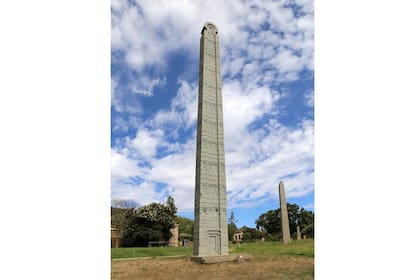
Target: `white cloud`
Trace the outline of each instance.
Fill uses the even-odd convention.
[[[295,197],[307,194],[313,190],[313,121],[303,121],[298,128],[292,129],[283,126],[275,120],[271,120],[263,129],[251,130],[249,125],[260,114],[264,114],[264,110],[253,112],[252,106],[248,110],[233,112],[239,118],[243,117],[241,130],[236,130],[237,135],[230,130],[225,135],[227,182],[230,207],[244,207],[252,205],[262,200],[277,196],[277,186],[280,179],[284,181],[288,197]],[[139,176],[149,184],[147,188],[136,188],[129,184],[114,185],[113,189],[117,189],[113,196],[119,195],[119,198],[125,198],[136,199],[141,203],[145,201],[141,196],[146,196],[149,200],[161,197],[161,201],[165,201],[163,193],[173,195],[180,210],[185,211],[192,211],[194,198],[195,158],[195,136],[191,137],[186,143],[172,143],[172,149],[168,155],[161,157],[157,157],[156,148],[160,143],[164,143],[164,135],[160,130],[149,131],[142,129],[131,143],[143,157],[147,157],[150,167],[141,169],[135,167],[135,161],[123,157],[119,154],[113,155],[118,161],[114,164],[120,168],[113,168],[113,175],[119,178]],[[167,186],[164,190],[156,190],[150,186],[159,182]],[[225,118],[225,131],[228,131],[226,123],[232,121],[233,126],[239,124],[240,122]],[[135,192],[142,192],[147,189],[147,194],[139,194]],[[253,117],[246,119],[247,111]],[[226,107],[234,105],[227,101]],[[125,197],[131,193],[133,197]],[[249,101],[244,98],[244,102]]]
[[[222,74],[225,75],[234,76],[240,72],[244,64],[245,59],[242,57],[235,57],[231,59],[226,59],[223,65],[224,66],[223,68],[225,71],[226,72]]]
[[[253,200],[257,200],[266,196],[272,196],[278,194],[277,186],[280,180],[284,181],[287,194],[288,197],[295,197],[305,195],[313,190],[313,122],[309,121],[303,121],[298,128],[294,129],[287,128],[283,126],[273,119],[270,126],[267,126],[268,133],[259,137],[253,137],[251,132],[244,141],[246,144],[226,152],[228,190],[230,191],[230,199],[229,204],[237,206],[241,206],[244,201]]]
[[[147,76],[142,76],[139,82],[132,83],[131,86],[133,92],[144,96],[149,97],[153,96],[153,91],[155,87],[160,87],[164,86],[166,82],[166,78],[160,79],[161,78],[151,79]]]
[[[307,13],[313,14],[314,8],[314,1],[312,0],[295,0],[294,2],[300,6],[301,6],[302,12]]]
[[[184,144],[179,145],[179,149],[168,155],[160,159],[156,159],[152,161],[152,167],[144,177],[149,180],[166,184],[168,185],[168,190],[174,198],[179,209],[193,211],[195,172],[195,147],[196,143],[195,139],[192,139]]]
[[[196,84],[191,85],[182,79],[180,82],[181,85],[177,92],[177,94],[172,101],[171,107],[176,110],[180,110],[182,117],[182,121],[186,126],[188,128],[195,124],[197,119],[198,94],[198,88]]]
[[[129,168],[125,173],[123,167],[132,167],[135,162],[126,158],[119,154],[113,170],[113,198],[133,199],[140,203],[144,203],[143,195],[153,200],[160,197],[162,203],[169,193],[175,198],[177,205],[180,210],[185,210],[192,211],[193,207],[194,187],[195,171],[195,139],[193,139],[183,144],[177,143],[176,147],[169,155],[159,158],[155,157],[150,159],[148,168],[137,169]],[[139,176],[148,183],[141,187],[137,184],[129,184],[125,183],[132,177]],[[162,184],[166,186],[163,190],[158,190],[153,187],[158,183]],[[147,193],[143,193],[146,189]]]
[[[273,57],[268,63],[275,67],[282,77],[290,81],[298,79],[298,72],[304,69],[305,64],[302,58],[298,55],[293,53],[290,49],[280,48],[276,56]]]
[[[135,149],[141,158],[148,160],[152,159],[156,155],[157,147],[162,144],[163,140],[163,136],[164,132],[159,129],[155,130],[139,129],[135,138],[131,140],[129,146]]]
[[[134,95],[132,89],[128,91],[125,84],[118,81],[118,78],[113,78],[111,81],[111,104],[114,109],[118,112],[123,113],[128,113],[140,115],[143,110],[142,106],[140,102],[134,98]]]
[[[314,91],[312,90],[310,91],[306,91],[304,94],[304,101],[306,106],[312,108],[310,107],[314,107]]]
[[[296,28],[296,22],[291,8],[285,8],[281,2],[273,2],[272,5],[269,10],[271,11],[269,14],[268,21],[272,26],[274,30],[282,30],[286,32],[293,32]]]
[[[172,100],[171,105],[169,110],[159,110],[155,115],[150,121],[150,125],[153,127],[163,127],[168,125],[172,125],[174,130],[189,128],[196,124],[197,116],[198,92],[198,88],[196,84],[190,84],[183,80],[179,80],[180,86],[178,89],[176,95]]]
[[[132,159],[129,159],[123,152],[119,152],[114,149],[111,149],[111,172],[112,182],[118,182],[119,180],[134,176],[138,176],[142,174],[141,170],[138,166],[136,161]]]
[[[242,207],[248,204],[277,194],[277,185],[281,178],[285,183],[288,197],[293,197],[305,195],[313,190],[313,135],[313,124],[304,122],[301,127],[295,130],[287,129],[278,124],[272,126],[269,133],[261,138],[256,137],[250,132],[243,141],[245,144],[236,149],[226,153],[227,182],[229,194],[229,203],[231,207]],[[136,174],[130,173],[124,175],[128,176],[140,175],[143,179],[151,183],[161,183],[169,186],[164,191],[173,194],[181,211],[192,211],[193,201],[195,170],[195,138],[184,144],[180,145],[176,151],[162,158],[154,158],[150,161],[151,167],[140,171]],[[119,193],[121,199],[121,192],[133,194],[141,190],[130,185],[122,185],[116,189],[123,189]],[[149,187],[147,197],[151,197],[152,191]],[[156,191],[155,198],[163,191]],[[264,158],[264,160],[255,161],[257,157]],[[297,175],[288,178],[291,174]]]
[[[259,9],[258,6],[254,6],[254,8],[250,8],[250,12],[247,16],[247,26],[253,30],[254,31],[259,31],[261,26],[266,20],[268,16],[268,12],[267,11],[263,9]]]
[[[157,191],[154,183],[145,181],[139,184],[126,184],[122,183],[117,186],[113,186],[112,191],[112,197],[120,199],[128,199],[136,201],[140,205],[144,205],[148,204],[152,202],[162,202],[166,200],[167,194],[165,190]]]
[[[255,85],[249,85],[249,87],[244,87],[237,79],[224,84],[222,89],[224,106],[223,105],[225,133],[226,143],[225,142],[226,149],[230,149],[230,147],[237,147],[244,144],[243,140],[248,133],[247,126],[265,114],[270,112],[274,107],[275,103],[279,98],[279,94],[266,87],[259,87]]]
[[[112,129],[115,133],[117,131],[123,132],[127,132],[129,128],[129,125],[127,121],[120,116],[114,116],[112,119]]]
[[[114,79],[111,78],[111,96],[113,96],[116,88],[118,86],[118,82]]]
[[[262,53],[258,45],[268,44],[277,47],[281,44],[291,44],[292,49],[301,50],[305,47],[310,48],[308,54],[312,53],[313,45],[313,9],[311,1],[300,3],[308,6],[301,10],[309,14],[295,19],[291,7],[284,7],[289,1],[272,2],[268,1],[257,2],[227,1],[220,0],[212,1],[147,1],[137,0],[135,6],[127,1],[114,1],[112,3],[112,46],[113,50],[121,49],[126,53],[125,58],[128,64],[135,69],[141,70],[148,65],[165,67],[165,60],[168,54],[179,49],[187,50],[198,55],[198,38],[200,30],[205,21],[212,21],[218,25],[222,52],[228,54],[234,49],[249,49],[250,55],[258,49],[259,53],[255,58],[260,58]],[[253,34],[248,33],[248,29],[259,30],[265,19],[271,25],[270,29],[283,32],[285,36],[292,39],[282,41],[282,36],[271,31],[260,31]],[[307,42],[308,46],[296,45],[296,41]],[[261,38],[261,32],[265,40],[254,40],[258,37]],[[252,48],[247,47],[253,41]],[[282,70],[287,73],[287,68]],[[299,36],[302,40],[296,40]],[[302,59],[311,58],[306,56]],[[231,58],[236,59],[237,55]]]
[[[224,97],[226,168],[230,207],[243,207],[253,205],[259,201],[277,194],[278,181],[282,179],[285,183],[288,197],[305,195],[313,190],[313,125],[312,121],[303,121],[298,128],[293,129],[285,127],[272,118],[263,128],[251,129],[250,124],[261,116],[270,112],[277,97],[266,88],[242,89],[239,83],[235,81],[226,85]],[[175,198],[181,211],[192,211],[193,201],[195,170],[195,135],[185,143],[175,142],[169,145],[162,130],[147,130],[143,128],[137,132],[136,138],[129,142],[143,158],[147,158],[150,167],[141,170],[137,170],[138,174],[129,173],[125,174],[126,178],[138,175],[151,184],[161,183],[168,187],[164,189],[164,193],[171,193]],[[168,155],[161,157],[157,157],[156,150],[157,145],[166,146]],[[184,91],[179,89],[179,95],[175,97],[172,103],[174,107],[180,106]],[[130,185],[122,185],[116,188],[122,188],[125,194],[141,190],[135,189]],[[148,187],[148,197],[157,198],[162,190],[151,196],[152,190]],[[191,88],[187,84],[181,83],[180,89]],[[188,120],[177,117],[181,124]],[[134,161],[127,161],[133,166]]]

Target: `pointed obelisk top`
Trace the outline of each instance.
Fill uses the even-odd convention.
[[[207,21],[204,25],[202,29],[201,34],[203,34],[204,30],[208,30],[206,31],[216,34],[218,34],[218,29],[216,25],[214,23]]]
[[[279,186],[279,194],[280,206],[281,218],[282,234],[282,238],[283,244],[287,244],[291,242],[290,232],[289,225],[287,209],[287,205],[286,201],[284,185],[282,181],[280,181]]]

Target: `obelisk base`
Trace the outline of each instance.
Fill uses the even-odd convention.
[[[238,262],[238,263],[243,261],[252,259],[252,255],[243,254],[239,255],[235,254],[231,255],[227,255],[209,256],[195,256],[191,257],[191,260],[198,263],[203,264],[209,264],[227,262]]]

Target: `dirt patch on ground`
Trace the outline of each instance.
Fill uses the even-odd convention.
[[[193,262],[188,258],[176,258],[144,259],[118,260],[111,261],[111,280],[118,280],[157,279],[161,280],[170,279],[226,279],[288,279],[293,280],[314,279],[314,260],[312,257],[296,256],[277,256],[273,257],[253,258],[252,260],[236,263],[231,262],[206,265],[200,264]]]

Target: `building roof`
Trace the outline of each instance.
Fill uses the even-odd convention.
[[[255,228],[250,228],[246,226],[244,226],[240,228],[235,231],[235,233],[240,233],[246,231],[248,229],[253,229]]]

